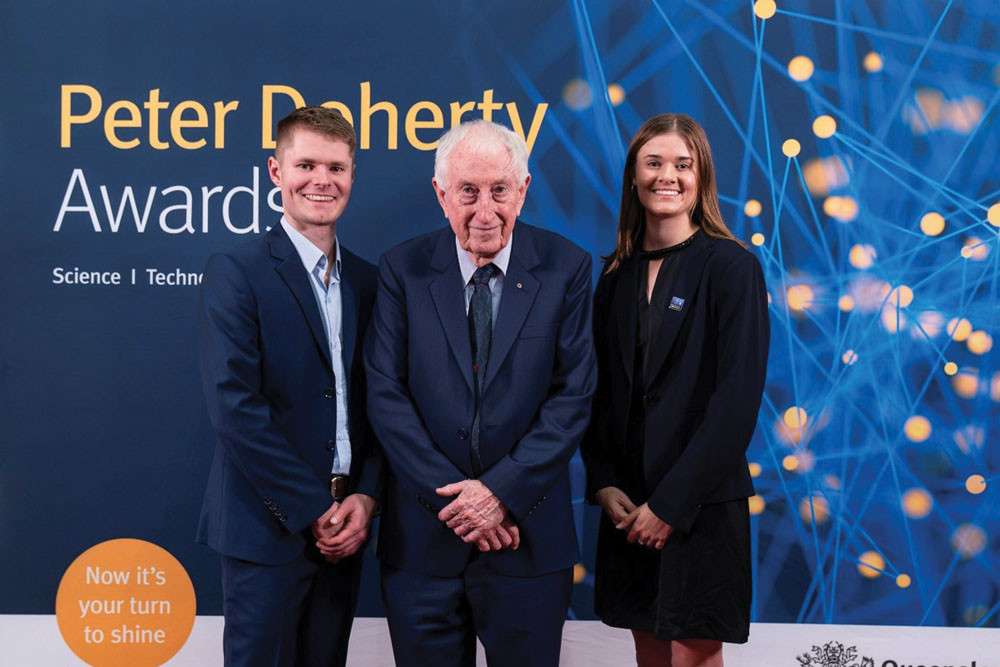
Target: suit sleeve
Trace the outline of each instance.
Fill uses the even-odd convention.
[[[592,396],[596,387],[597,377],[592,335],[591,262],[589,255],[583,255],[569,283],[561,314],[557,337],[555,361],[549,378],[549,391],[528,431],[510,452],[480,476],[480,480],[500,499],[516,519],[522,519],[536,507],[565,468],[580,442],[588,423]]]
[[[327,510],[332,503],[328,489],[309,464],[298,456],[293,446],[274,424],[268,404],[261,391],[261,362],[256,300],[242,270],[231,257],[219,254],[211,257],[206,266],[201,287],[198,338],[200,363],[209,416],[218,440],[226,452],[259,495],[263,504],[276,516],[288,532],[295,533],[307,527]]]
[[[423,423],[410,394],[408,378],[408,320],[404,285],[383,255],[379,267],[378,290],[365,350],[365,365],[367,377],[367,405],[370,422],[397,479],[404,488],[415,495],[420,503],[435,513],[440,510],[436,488],[467,478],[438,448]]]
[[[657,486],[648,501],[650,509],[662,520],[683,531],[689,530],[701,503],[732,470],[732,465],[745,465],[745,453],[755,429],[765,381],[769,342],[769,322],[766,287],[761,267],[755,256],[748,252],[741,252],[720,273],[712,285],[713,317],[717,323],[716,368],[716,386],[707,404],[703,419],[678,460]]]
[[[621,487],[616,477],[614,460],[611,451],[611,435],[609,425],[609,410],[611,409],[609,364],[612,351],[607,336],[607,325],[609,318],[609,290],[613,282],[608,274],[601,275],[594,297],[593,332],[597,366],[597,386],[592,403],[589,424],[581,443],[581,454],[586,468],[587,482],[585,499],[593,503],[596,492],[607,487]]]

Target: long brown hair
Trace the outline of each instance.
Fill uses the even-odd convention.
[[[639,128],[628,149],[623,177],[616,248],[614,252],[601,260],[609,262],[607,272],[613,271],[629,258],[639,245],[645,230],[645,210],[633,185],[635,177],[638,152],[648,141],[657,136],[669,133],[677,133],[694,154],[697,172],[698,190],[696,201],[690,213],[691,221],[710,236],[739,242],[725,224],[720,211],[711,152],[707,137],[702,127],[692,117],[682,114],[664,113],[649,119]]]

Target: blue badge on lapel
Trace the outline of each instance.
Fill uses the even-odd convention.
[[[684,299],[675,296],[673,296],[669,305],[669,309],[677,311],[681,311],[684,303]]]

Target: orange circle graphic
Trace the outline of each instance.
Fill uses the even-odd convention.
[[[64,641],[77,656],[93,667],[158,667],[174,656],[185,643],[192,629],[196,610],[195,594],[190,578],[178,560],[159,546],[143,540],[124,538],[100,543],[85,551],[70,564],[60,583],[56,598],[56,618]]]

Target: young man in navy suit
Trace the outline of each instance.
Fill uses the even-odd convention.
[[[312,107],[297,110],[278,123],[275,155],[268,160],[269,175],[281,191],[284,216],[266,235],[210,258],[202,281],[199,329],[199,352],[208,409],[217,440],[197,538],[222,555],[225,665],[234,667],[344,665],[360,580],[361,553],[376,505],[379,462],[365,411],[364,367],[360,355],[375,293],[376,269],[337,243],[337,223],[346,208],[354,178],[355,133],[351,125],[334,110]]]
[[[369,415],[392,471],[386,482],[379,549],[385,606],[397,665],[471,666],[475,664],[476,637],[482,641],[490,665],[557,666],[562,629],[572,590],[572,567],[578,560],[567,465],[587,425],[596,375],[591,333],[591,261],[588,254],[564,238],[517,221],[530,180],[525,142],[505,127],[481,120],[456,126],[441,138],[436,154],[433,186],[450,227],[413,239],[385,253],[380,261],[378,294],[366,355]]]

